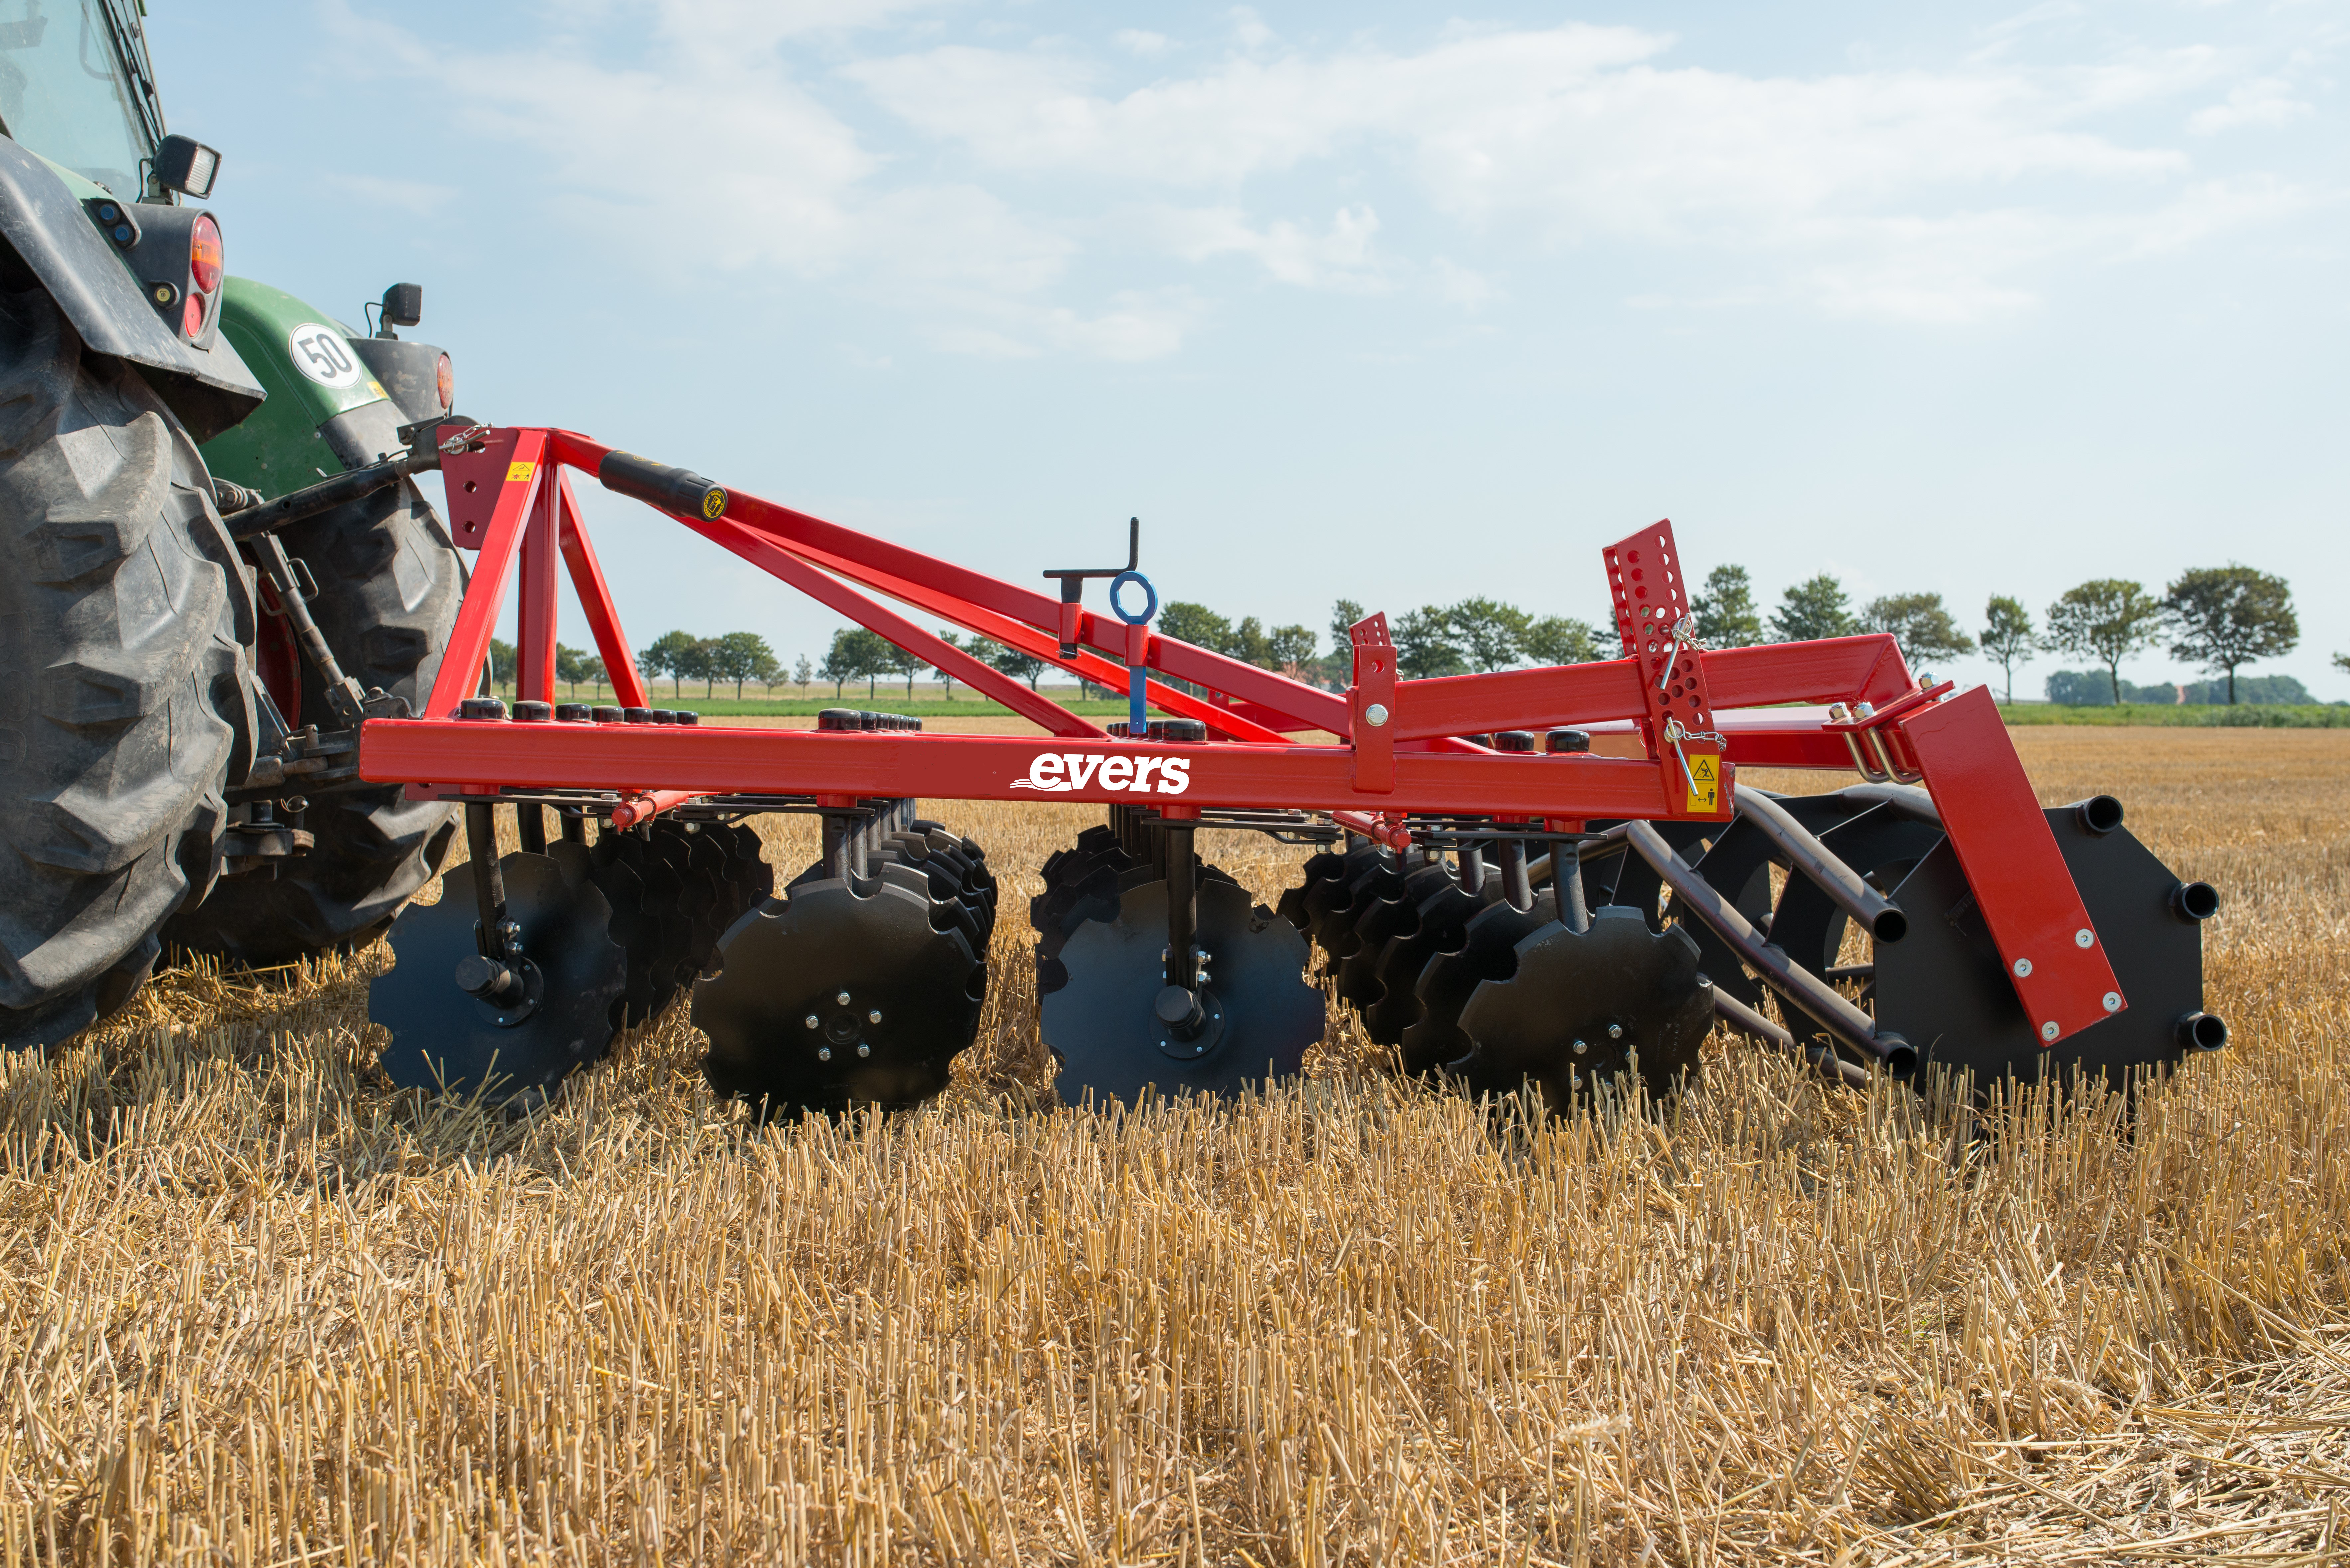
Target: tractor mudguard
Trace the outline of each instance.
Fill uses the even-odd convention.
[[[269,401],[243,423],[205,444],[204,456],[214,473],[270,496],[283,495],[348,468],[362,466],[400,445],[393,433],[402,423],[438,413],[437,400],[421,414],[404,410],[375,369],[376,355],[360,348],[416,349],[424,357],[427,385],[441,349],[421,342],[362,339],[332,315],[267,284],[233,275],[225,282],[221,299],[220,335],[231,342],[266,389]]]
[[[131,362],[199,443],[240,422],[263,402],[266,394],[234,347],[216,333],[210,349],[194,348],[172,332],[116,253],[95,228],[71,185],[47,162],[5,136],[0,136],[0,234],[57,306],[88,350]]]

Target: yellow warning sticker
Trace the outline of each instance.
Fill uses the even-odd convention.
[[[1719,811],[1719,758],[1714,753],[1690,753],[1687,758],[1689,775],[1691,782],[1687,808],[1692,814],[1711,814]]]
[[[529,462],[515,462],[511,463],[505,477],[508,483],[523,482],[530,480],[535,472],[536,463]]]

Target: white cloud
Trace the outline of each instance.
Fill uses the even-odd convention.
[[[1243,210],[1230,206],[1202,209],[1157,208],[1139,214],[1140,226],[1166,250],[1183,260],[1194,262],[1236,254],[1254,258],[1277,281],[1296,286],[1375,292],[1385,286],[1370,248],[1379,225],[1376,213],[1366,203],[1336,211],[1325,232],[1317,234],[1306,226],[1278,220],[1261,230],[1251,227]]]
[[[2187,128],[2193,134],[2207,135],[2241,127],[2276,128],[2314,113],[2314,106],[2293,97],[2291,85],[2279,78],[2262,78],[2235,86],[2223,102],[2199,110],[2188,118]]]
[[[1213,305],[1180,284],[1185,270],[1242,257],[1288,286],[1361,294],[1405,287],[1473,310],[1502,296],[1462,255],[1620,250],[1705,256],[1710,303],[1794,302],[1828,314],[1948,324],[2030,307],[2058,262],[2098,262],[2172,249],[2324,199],[2279,178],[2205,175],[2183,149],[2121,134],[2183,99],[2208,103],[2185,121],[2196,132],[2288,122],[2309,108],[2221,49],[2126,50],[2092,64],[2024,66],[2014,32],[1949,67],[1766,76],[1673,62],[1674,38],[1635,26],[1449,27],[1413,49],[1290,45],[1245,7],[1229,13],[1230,51],[1192,70],[1136,82],[1172,48],[1164,35],[1126,28],[1103,46],[904,47],[955,14],[941,0],[581,0],[558,33],[525,50],[443,52],[419,36],[335,12],[366,68],[404,69],[445,93],[444,112],[493,155],[522,154],[529,195],[645,270],[675,277],[784,275],[839,289],[911,316],[932,342],[959,352],[1141,358],[1175,351]],[[428,208],[432,187],[383,192]]]
[[[1461,265],[1440,254],[1431,262],[1430,270],[1438,296],[1447,303],[1471,311],[1480,310],[1503,297],[1501,290],[1485,276],[1474,270]]]
[[[1186,335],[1203,314],[1203,303],[1188,290],[1126,291],[1113,296],[1108,309],[1089,315],[1070,308],[1042,306],[999,299],[965,299],[961,318],[937,328],[931,336],[934,345],[948,351],[991,358],[1028,358],[1048,351],[1070,352],[1117,361],[1141,361],[1178,352]]]
[[[607,5],[604,11],[651,34],[632,65],[616,67],[577,49],[441,55],[398,30],[344,17],[343,24],[373,55],[432,78],[444,89],[454,122],[487,145],[525,151],[536,188],[555,215],[597,236],[602,255],[625,254],[639,268],[672,279],[772,274],[833,284],[930,320],[966,319],[1001,301],[1031,300],[1060,281],[1075,244],[1054,225],[1031,220],[991,191],[969,182],[890,180],[890,162],[807,89],[783,42],[811,30],[875,25],[912,7],[894,0],[842,0],[778,8],[736,0],[708,5],[665,0],[656,5]],[[1132,358],[1139,345],[1179,343],[1181,330],[1118,307],[1089,316],[1034,305],[1009,336],[1000,321],[971,327],[971,351],[997,352],[996,341]],[[942,327],[940,341],[964,341]]]
[[[1643,29],[1576,25],[1537,30],[1456,30],[1419,52],[1267,52],[1234,57],[1193,75],[1117,91],[1106,66],[1065,52],[949,47],[854,63],[843,70],[907,125],[1004,174],[1221,193],[1228,199],[1159,231],[1173,254],[1197,259],[1239,250],[1257,255],[1286,281],[1357,286],[1365,269],[1321,260],[1306,225],[1253,215],[1237,197],[1267,177],[1388,167],[1434,211],[1477,236],[1520,233],[1557,249],[1604,242],[1714,250],[1786,295],[1830,310],[1932,322],[1967,320],[2031,304],[2033,264],[2101,244],[2122,254],[2176,225],[2171,194],[2192,163],[2180,149],[2122,140],[2100,120],[2208,88],[2228,67],[2210,47],[2131,53],[2098,65],[2032,68],[1993,57],[1939,70],[1856,70],[1810,77],[1762,77],[1664,63],[1674,40]]]

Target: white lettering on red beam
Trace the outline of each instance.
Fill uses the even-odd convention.
[[[1014,780],[1009,787],[1055,793],[1080,791],[1091,785],[1106,791],[1140,794],[1181,794],[1189,788],[1191,758],[1045,753],[1032,759],[1026,776]]]

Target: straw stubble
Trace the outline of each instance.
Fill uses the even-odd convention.
[[[383,950],[264,980],[177,971],[105,1031],[0,1081],[0,1563],[1178,1563],[2319,1562],[2334,1553],[2350,1470],[2350,1185],[2342,741],[2327,732],[2048,730],[2017,736],[2049,802],[2110,789],[2172,867],[2227,895],[2209,934],[2210,998],[2234,1044],[2146,1095],[2132,1124],[2112,1100],[2006,1106],[1993,1137],[1900,1089],[1842,1095],[1742,1044],[1713,1043],[1702,1089],[1670,1106],[1530,1126],[1393,1080],[1340,1012],[1303,1081],[1257,1101],[1099,1115],[1056,1107],[1037,1033],[1024,909],[1037,867],[1087,815],[1045,805],[939,808],[985,844],[1007,888],[981,1038],[944,1101],[903,1118],[756,1129],[707,1096],[682,1007],[522,1119],[393,1095],[373,1072],[364,987]],[[1202,835],[1207,853],[1269,901],[1298,854],[1256,838]],[[814,853],[804,819],[769,819],[770,857],[788,874]]]

